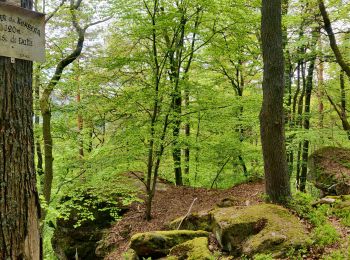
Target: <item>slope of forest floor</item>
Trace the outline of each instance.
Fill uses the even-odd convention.
[[[143,203],[134,203],[128,212],[124,215],[122,220],[117,223],[110,231],[108,237],[108,244],[114,244],[118,247],[108,256],[104,259],[110,260],[114,259],[123,259],[122,255],[128,248],[129,239],[133,234],[155,230],[162,230],[166,229],[166,224],[175,219],[186,214],[195,198],[197,198],[192,208],[191,212],[196,212],[210,210],[217,204],[228,198],[236,206],[244,206],[257,204],[263,201],[262,196],[264,189],[264,183],[262,181],[254,183],[247,183],[236,186],[230,189],[223,190],[186,187],[179,187],[168,184],[162,184],[160,189],[157,191],[153,201],[152,213],[153,219],[148,222],[144,218],[145,207]]]
[[[132,204],[128,212],[123,216],[122,220],[118,222],[110,229],[104,242],[105,246],[109,246],[113,247],[113,251],[104,259],[108,260],[123,259],[123,255],[128,249],[130,237],[137,233],[167,229],[167,224],[179,217],[186,215],[194,200],[196,199],[190,212],[208,211],[224,201],[228,199],[232,206],[246,206],[258,204],[263,202],[264,186],[264,181],[245,183],[225,190],[184,187],[177,187],[170,184],[162,183],[157,191],[153,201],[152,213],[153,219],[149,222],[144,219],[145,205],[140,202]],[[338,218],[332,217],[329,219],[339,232],[341,238],[337,243],[321,248],[311,248],[310,251],[302,256],[303,259],[331,259],[322,257],[334,251],[348,247],[349,240],[350,229],[340,224]],[[300,219],[311,231],[312,227],[304,219]]]

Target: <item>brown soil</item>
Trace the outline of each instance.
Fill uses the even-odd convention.
[[[122,220],[117,223],[110,231],[106,240],[109,245],[114,246],[115,250],[104,259],[108,260],[123,259],[122,255],[128,248],[128,243],[131,236],[136,233],[157,230],[162,230],[166,229],[166,224],[175,219],[186,214],[195,198],[197,198],[191,212],[205,211],[212,209],[215,205],[224,201],[229,198],[230,203],[236,206],[247,206],[256,204],[262,202],[262,195],[264,190],[264,186],[263,182],[242,184],[226,190],[210,190],[201,188],[177,187],[167,184],[162,184],[162,189],[157,192],[153,201],[152,220],[148,222],[144,220],[145,207],[143,203],[134,203],[128,212],[124,215]]]

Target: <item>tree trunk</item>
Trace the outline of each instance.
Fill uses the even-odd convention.
[[[267,0],[263,0],[262,5],[262,26],[261,30],[264,67],[263,92],[263,100],[262,109],[260,114],[261,130],[261,136],[264,160],[264,164],[266,187],[266,192],[272,202],[284,204],[291,196],[291,192],[287,168],[284,125],[284,112],[283,105],[284,83],[284,61],[282,43],[281,12],[281,0],[271,1]]]
[[[79,82],[78,83],[77,94],[76,99],[78,106],[77,124],[78,128],[78,133],[79,151],[79,155],[81,159],[84,157],[84,142],[82,133],[84,124],[83,117],[81,113],[80,104],[81,106],[81,96]]]
[[[51,131],[51,111],[49,103],[50,101],[45,99],[45,100],[41,99],[41,109],[43,121],[43,130],[44,148],[44,152],[45,168],[43,193],[46,203],[48,204],[50,203],[52,183],[53,177],[53,143]],[[45,218],[45,214],[43,214],[43,218]]]
[[[0,259],[41,259],[40,238],[39,226],[40,208],[36,184],[36,178],[34,160],[35,146],[34,148],[33,119],[33,108],[32,83],[33,63],[29,61],[17,60],[12,65],[10,58],[0,57],[0,151],[0,234]],[[32,9],[32,1],[28,0],[22,0],[22,7]]]
[[[310,112],[311,98],[313,86],[313,78],[315,66],[316,55],[314,55],[311,59],[308,70],[308,74],[307,78],[305,96],[304,123],[304,130],[308,131],[310,128]],[[307,167],[309,148],[309,140],[305,139],[303,143],[302,156],[302,163],[300,179],[300,191],[305,192],[306,184],[307,171]]]
[[[36,70],[35,79],[35,87],[34,91],[35,95],[35,126],[39,128],[40,128],[40,104],[39,106],[40,98],[40,76],[39,72],[40,70],[39,68],[37,72]],[[44,171],[43,170],[43,157],[40,140],[40,134],[35,135],[36,143],[35,142],[36,149],[37,161],[37,165],[36,169],[39,176],[43,175]]]
[[[318,108],[319,118],[318,124],[319,128],[323,128],[324,114],[324,105],[323,101],[324,93],[324,66],[323,61],[319,60],[318,73],[318,84],[317,88]],[[322,43],[322,39],[320,36],[319,43],[319,47],[322,54],[322,48],[323,50]]]
[[[347,64],[342,55],[338,47],[334,32],[333,31],[332,26],[323,0],[318,0],[319,8],[320,11],[323,18],[324,24],[324,28],[326,31],[329,39],[330,45],[336,58],[337,63],[339,64],[342,69],[347,75],[350,79],[350,68],[349,64]]]

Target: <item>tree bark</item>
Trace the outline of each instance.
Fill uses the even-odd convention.
[[[39,228],[40,208],[36,184],[36,178],[34,160],[35,149],[34,145],[33,122],[33,102],[32,89],[33,63],[29,61],[17,60],[12,65],[10,58],[0,57],[0,168],[0,259],[41,259],[40,236]],[[21,0],[22,7],[32,9],[32,0]]]
[[[311,59],[309,66],[308,71],[305,96],[304,125],[304,130],[308,131],[310,128],[310,112],[311,98],[313,86],[313,78],[315,65],[316,55]],[[309,140],[305,139],[303,143],[302,156],[302,163],[300,179],[300,190],[305,193],[306,183],[307,171],[307,167],[309,148]]]
[[[291,193],[287,167],[284,126],[284,112],[283,105],[284,83],[284,61],[282,43],[281,6],[281,0],[270,1],[268,0],[262,0],[262,22],[261,27],[264,68],[263,91],[263,100],[262,109],[260,114],[262,146],[263,150],[266,190],[267,195],[272,202],[284,204],[291,197]]]

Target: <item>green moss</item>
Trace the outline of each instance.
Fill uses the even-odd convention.
[[[172,221],[168,226],[171,229],[178,229],[178,228],[181,222],[181,224],[180,229],[191,230],[204,230],[210,232],[212,229],[211,222],[211,218],[210,214],[207,213],[209,212],[201,212],[197,213],[193,213],[184,219],[183,217],[178,218]]]
[[[166,256],[169,252],[171,248],[177,245],[193,239],[199,237],[208,237],[209,233],[205,231],[176,230],[171,231],[160,231],[143,233],[135,234],[131,239],[130,249],[131,248],[136,251],[137,255],[141,257],[148,257],[150,256],[155,257],[159,257]]]
[[[322,247],[334,244],[336,242],[340,239],[340,236],[338,232],[332,224],[328,223],[325,224],[317,227],[313,230],[312,235],[312,236],[314,240],[314,244],[320,247]]]
[[[276,255],[284,254],[290,248],[298,248],[310,244],[310,240],[304,228],[297,218],[286,209],[276,205],[268,204],[262,204],[241,209],[237,208],[231,208],[217,209],[212,212],[215,224],[214,231],[219,241],[225,250],[229,251],[234,255],[245,254],[249,256],[259,253],[272,253]]]
[[[330,198],[335,200],[334,206],[333,209],[333,213],[339,218],[340,218],[343,225],[350,227],[350,195],[342,195],[340,196],[329,196],[326,198]]]
[[[200,260],[210,260],[214,258],[208,248],[208,238],[204,237],[199,237],[176,246],[170,250],[170,255],[176,256],[179,260],[183,259],[194,260],[202,259]]]
[[[125,260],[137,260],[139,259],[135,251],[131,249],[128,250],[128,251],[124,253],[123,258]]]

